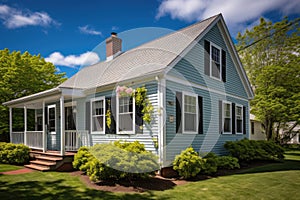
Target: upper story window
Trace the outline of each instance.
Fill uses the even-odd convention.
[[[215,79],[220,80],[224,82],[226,82],[226,52],[225,50],[209,41],[205,40],[204,41],[204,50],[205,48],[204,55],[204,73],[209,76]]]
[[[92,119],[91,122],[92,132],[97,133],[104,133],[105,119],[105,99],[103,98],[98,98],[91,100],[92,102],[91,110],[92,116],[91,115]]]
[[[188,95],[184,94],[183,104],[184,104],[183,110],[184,132],[197,132],[197,112],[197,97],[195,96]]]
[[[218,79],[221,79],[221,52],[220,48],[217,47],[213,45],[211,45],[211,76]]]

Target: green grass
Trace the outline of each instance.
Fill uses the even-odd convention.
[[[212,178],[207,180],[189,183],[184,185],[173,187],[171,190],[146,192],[142,194],[138,193],[115,193],[99,191],[86,187],[77,176],[73,176],[68,173],[50,172],[44,173],[38,172],[16,175],[0,175],[0,195],[1,199],[68,199],[143,199],[223,199],[281,199],[299,199],[300,193],[300,151],[287,152],[285,162],[270,164],[245,171],[241,174]]]
[[[24,168],[22,166],[18,166],[6,164],[0,164],[0,172],[1,172],[11,171],[16,170]]]

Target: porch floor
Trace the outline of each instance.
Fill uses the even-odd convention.
[[[72,163],[74,159],[74,156],[76,152],[65,152],[65,155],[61,156],[59,151],[51,151],[43,152],[39,150],[31,150],[30,153],[30,157],[31,159],[30,164],[24,166],[31,169],[34,169],[40,171],[72,171],[73,169]]]

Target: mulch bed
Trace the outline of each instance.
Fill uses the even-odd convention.
[[[246,169],[266,165],[272,162],[256,162],[249,165],[243,166],[239,169],[233,170],[220,170],[212,176],[202,175],[198,175],[198,176],[188,180],[186,180],[175,178],[164,178],[158,175],[151,177],[147,179],[142,179],[130,181],[122,180],[113,180],[94,182],[90,181],[89,177],[80,171],[71,172],[71,175],[75,176],[79,176],[83,183],[84,183],[89,187],[97,190],[113,192],[140,193],[148,191],[162,191],[174,188],[175,186],[197,181],[205,180],[222,176],[242,173],[241,172]]]
[[[119,181],[111,180],[95,182],[91,182],[88,176],[83,174],[80,170],[75,172],[70,173],[75,176],[80,176],[80,179],[89,187],[98,190],[113,192],[137,192],[139,193],[147,191],[162,191],[170,189],[178,185],[181,185],[186,183],[189,182],[185,180],[171,179],[167,179],[160,176],[154,176],[147,179],[141,179],[129,181],[125,180],[117,180]]]

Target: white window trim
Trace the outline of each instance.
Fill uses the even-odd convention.
[[[210,41],[210,77],[216,80],[221,81],[222,81],[222,48]],[[218,49],[220,50],[220,77],[218,78],[213,76],[212,73],[212,48],[213,46]]]
[[[236,122],[235,120],[236,126],[235,127],[236,131],[235,129],[236,134],[241,134],[242,136],[244,128],[243,126],[244,124],[243,119],[244,121],[243,110],[243,105],[239,104],[236,104],[235,107],[235,116],[236,114],[235,118]],[[241,128],[242,132],[237,132],[237,107],[240,107],[241,109],[241,114],[242,124]]]
[[[198,124],[199,119],[198,102],[198,96],[196,94],[187,92],[182,92],[182,111],[181,115],[182,113],[181,119],[182,117],[182,133],[185,134],[198,134],[199,122]],[[196,131],[185,131],[185,122],[184,124],[185,120],[184,118],[185,110],[185,105],[184,107],[185,103],[184,100],[185,98],[184,97],[185,95],[188,96],[196,97]]]
[[[222,126],[223,134],[232,134],[232,102],[226,101],[222,101]],[[225,106],[223,105],[228,104],[230,105],[230,128],[231,132],[226,132],[225,133],[224,128],[225,118],[224,120],[225,116]]]
[[[135,98],[133,97],[132,96],[133,100],[133,120],[132,120],[133,122],[132,127],[133,125],[133,130],[131,131],[119,131],[119,99],[117,96],[116,101],[117,102],[116,105],[117,121],[116,126],[117,134],[124,135],[131,135],[135,134],[135,117],[136,113],[135,106],[136,108],[135,103]]]
[[[103,96],[101,97],[99,97],[90,99],[90,126],[91,134],[105,134],[106,129],[105,116],[106,106],[105,97]],[[101,101],[99,100],[103,100],[103,108],[104,110],[103,117],[104,115],[103,120],[103,131],[93,131],[93,102],[97,101]]]
[[[55,135],[57,130],[56,131],[57,127],[57,124],[56,119],[57,121],[56,105],[54,104],[52,105],[48,105],[47,108],[47,125],[49,125],[49,110],[50,108],[54,108],[55,116],[55,132],[51,132],[49,131],[50,136],[51,135]],[[49,127],[46,128],[49,130]]]

